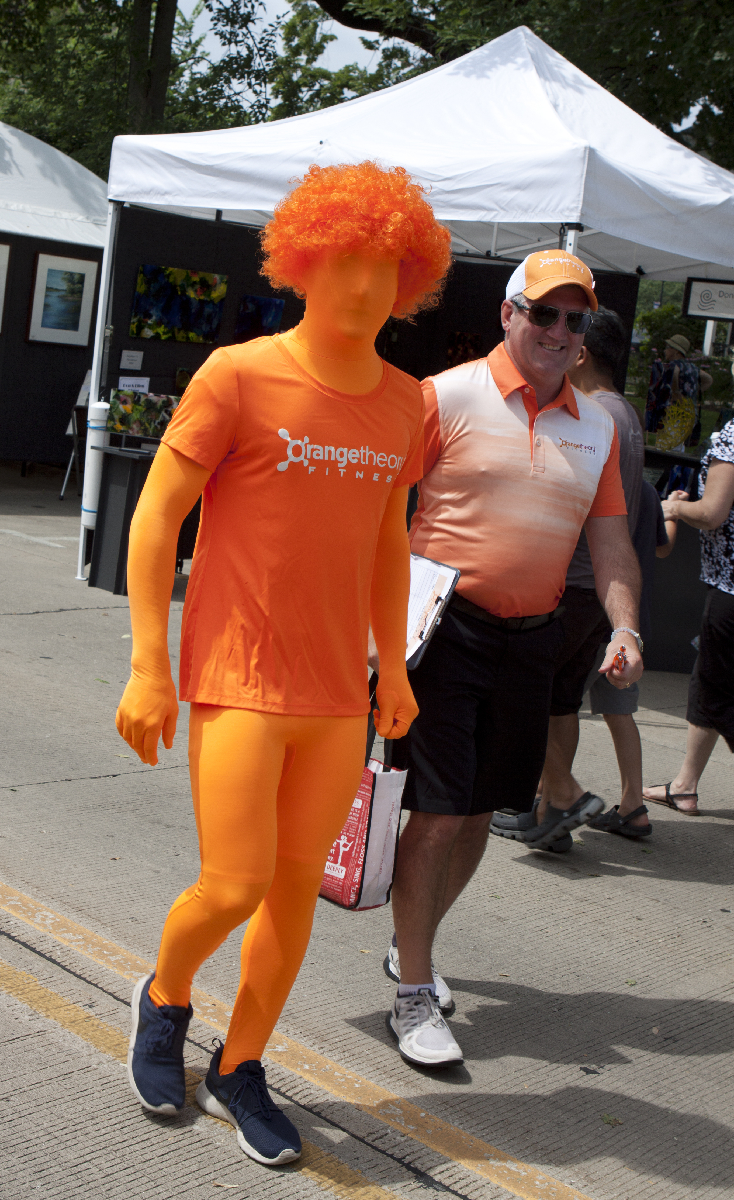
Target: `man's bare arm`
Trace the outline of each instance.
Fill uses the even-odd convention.
[[[630,539],[626,516],[588,517],[585,527],[593,565],[597,593],[614,629],[622,627],[637,631],[639,627],[639,605],[641,582],[639,563]],[[640,678],[643,671],[642,659],[635,639],[625,632],[611,639],[600,673],[606,674],[610,682],[621,689]],[[615,658],[624,644],[627,661],[623,666],[615,666]]]

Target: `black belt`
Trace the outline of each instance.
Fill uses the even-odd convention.
[[[562,613],[563,607],[559,606],[553,612],[525,617],[500,617],[489,612],[455,592],[450,601],[450,606],[486,623],[503,628],[509,631],[518,632],[541,628],[549,624]]]

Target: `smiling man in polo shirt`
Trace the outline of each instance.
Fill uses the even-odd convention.
[[[396,932],[384,968],[400,985],[388,1023],[407,1062],[438,1067],[461,1061],[462,1053],[440,1013],[453,1010],[451,992],[432,966],[431,949],[438,924],[472,877],[484,853],[492,811],[501,807],[530,811],[544,763],[554,662],[562,640],[561,625],[553,620],[581,528],[586,529],[598,592],[614,630],[601,670],[617,687],[626,687],[643,673],[637,641],[639,566],[629,538],[614,421],[600,405],[572,387],[565,372],[575,361],[597,304],[592,274],[583,262],[562,250],[532,253],[511,275],[501,313],[505,339],[487,358],[454,368],[423,382],[426,410],[424,458],[419,504],[411,526],[412,551],[461,569],[457,592],[411,683],[421,711],[404,742],[410,769],[403,804],[412,813],[400,841],[392,898]],[[550,807],[534,843],[544,848],[600,811],[603,801],[587,794],[568,811]],[[627,662],[614,664],[622,644]]]

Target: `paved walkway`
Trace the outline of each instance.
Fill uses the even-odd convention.
[[[123,1068],[132,982],[155,957],[161,924],[172,899],[197,876],[197,849],[186,773],[185,712],[174,748],[155,770],[141,766],[118,737],[112,718],[127,672],[130,645],[127,601],[74,581],[79,509],[74,497],[58,502],[59,478],[39,472],[25,480],[0,469],[0,661],[3,665],[0,860],[0,1016],[3,1195],[191,1200],[195,1197],[393,1197],[532,1198],[612,1200],[730,1197],[734,1152],[731,1045],[734,1031],[731,759],[718,745],[700,791],[704,816],[695,820],[655,807],[653,842],[643,846],[584,829],[568,856],[545,855],[493,837],[476,878],[440,930],[436,958],[457,999],[452,1027],[466,1054],[465,1066],[438,1075],[411,1069],[398,1057],[383,1021],[393,992],[381,968],[391,930],[389,909],[354,915],[320,902],[307,958],[268,1052],[268,1077],[308,1144],[301,1165],[272,1171],[244,1159],[229,1128],[188,1106],[180,1119],[146,1117],[129,1092]],[[640,718],[647,781],[669,780],[679,761],[685,740],[685,677],[658,673],[644,677]],[[238,976],[238,937],[232,937],[202,970],[187,1052],[192,1087],[206,1068],[212,1038],[224,1027]],[[614,803],[620,786],[604,722],[584,714],[577,776]],[[183,595],[179,582],[171,610],[171,646],[175,657]]]

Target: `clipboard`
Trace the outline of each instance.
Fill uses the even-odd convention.
[[[453,593],[460,576],[458,569],[425,557],[410,554],[411,582],[408,612],[406,655],[406,663],[408,670],[414,669],[421,660],[429,642],[440,622],[444,611]]]

